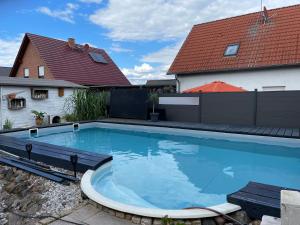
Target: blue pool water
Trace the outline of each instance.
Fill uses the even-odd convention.
[[[294,148],[282,146],[204,138],[199,138],[160,134],[100,128],[89,128],[74,132],[68,132],[46,135],[35,138],[36,141],[45,142],[57,145],[70,147],[87,151],[113,155],[112,166],[106,171],[105,176],[94,179],[93,185],[96,190],[106,197],[122,203],[142,207],[172,209],[179,209],[194,206],[210,206],[226,203],[226,195],[236,191],[251,181],[264,183],[300,189],[300,148]]]

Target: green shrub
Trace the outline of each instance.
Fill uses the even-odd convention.
[[[4,125],[3,124],[3,129],[6,130],[12,129],[13,125],[13,124],[10,120],[6,119]]]
[[[72,122],[76,121],[76,118],[74,114],[70,113],[71,114],[66,114],[62,117],[68,122]]]
[[[107,93],[105,92],[96,92],[89,90],[77,90],[66,101],[65,106],[65,110],[68,111],[68,114],[72,114],[72,120],[78,121],[89,120],[94,120],[108,116],[107,115],[107,107],[106,109]]]

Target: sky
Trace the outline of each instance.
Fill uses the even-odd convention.
[[[261,0],[131,0],[0,0],[0,66],[12,66],[23,37],[26,32],[66,40],[70,37],[76,38],[76,43],[82,44],[87,43],[92,46],[104,49],[111,57],[122,71],[133,84],[140,84],[145,83],[147,79],[169,79],[174,77],[165,74],[193,25],[218,19],[259,11],[261,7]],[[263,5],[270,9],[289,5],[300,4],[300,0],[263,0]]]

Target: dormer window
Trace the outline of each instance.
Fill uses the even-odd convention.
[[[29,74],[30,76],[29,72],[29,68],[24,68],[24,78],[29,78]]]
[[[45,74],[45,70],[44,66],[39,66],[38,69],[38,76],[41,78],[43,78]]]
[[[236,56],[238,52],[239,48],[239,44],[232,44],[228,45],[224,53],[224,56]]]

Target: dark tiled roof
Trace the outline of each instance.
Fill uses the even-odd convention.
[[[0,76],[3,76],[8,77],[10,73],[11,69],[11,67],[0,67]]]
[[[176,80],[174,79],[167,79],[163,80],[163,79],[161,80],[147,80],[146,85],[147,86],[176,86]]]
[[[103,49],[99,49],[90,47],[89,51],[84,51],[82,45],[77,45],[77,49],[73,49],[68,46],[67,42],[64,41],[27,33],[24,38],[25,46],[29,39],[33,45],[37,48],[40,55],[48,67],[55,79],[61,80],[65,80],[84,85],[131,85],[127,79],[117,66]],[[97,63],[90,57],[89,52],[100,53],[108,63],[107,64],[101,63]],[[18,66],[18,59],[19,55],[22,56],[22,51],[25,51],[25,47],[21,46],[11,75],[14,75]]]
[[[254,69],[282,66],[300,65],[300,5],[293,6],[269,10],[268,13],[270,20],[268,23],[263,23],[261,12],[253,13],[241,16],[195,25],[186,39],[169,70],[167,74],[183,74],[209,72],[228,71]],[[237,43],[240,45],[237,56],[224,57],[224,52],[227,45]]]
[[[0,76],[0,85],[5,86],[19,86],[38,87],[56,87],[75,88],[88,88],[81,85],[67,81],[62,80],[58,80],[38,79],[22,78],[8,77]]]

